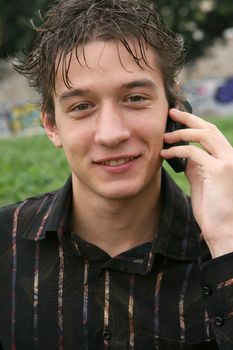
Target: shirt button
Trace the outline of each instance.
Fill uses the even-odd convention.
[[[105,327],[103,331],[103,336],[105,340],[109,340],[111,337],[111,333],[108,327]]]
[[[210,288],[211,287],[205,286],[204,285],[203,290],[204,295],[208,296],[211,295],[212,292]]]
[[[222,317],[217,316],[215,319],[215,324],[216,326],[220,326],[223,325],[224,321]]]

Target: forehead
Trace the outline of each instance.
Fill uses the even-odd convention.
[[[122,43],[113,41],[93,41],[83,46],[79,46],[71,51],[65,58],[61,55],[57,58],[56,65],[56,90],[61,88],[63,86],[70,88],[78,82],[80,84],[89,82],[92,83],[99,78],[103,81],[105,79],[115,80],[127,79],[127,77],[148,77],[152,76],[162,80],[162,76],[157,56],[155,52],[152,48],[144,46],[140,46],[138,42],[132,40],[128,41],[130,52]]]

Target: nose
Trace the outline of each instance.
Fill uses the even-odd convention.
[[[126,141],[130,138],[131,133],[124,114],[120,109],[120,107],[118,108],[108,104],[108,105],[102,107],[97,119],[95,137],[95,142],[100,145],[110,148],[115,148],[120,144]]]

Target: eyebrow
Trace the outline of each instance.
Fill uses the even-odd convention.
[[[148,79],[142,79],[140,80],[136,80],[122,85],[123,88],[127,89],[131,89],[139,87],[145,87],[151,89],[156,89],[156,84],[152,81]]]
[[[124,84],[120,87],[126,89],[131,89],[135,88],[142,87],[148,88],[153,90],[156,89],[156,84],[152,81],[148,79],[143,79],[139,80],[135,80]],[[59,97],[59,99],[61,102],[69,99],[75,97],[82,97],[89,93],[91,91],[88,89],[83,89],[79,88],[77,89],[73,89],[63,92]]]
[[[69,90],[64,92],[59,96],[59,100],[62,101],[64,101],[74,97],[81,97],[85,95],[89,92],[91,91],[87,89],[71,89]]]

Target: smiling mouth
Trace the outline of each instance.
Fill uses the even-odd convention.
[[[117,159],[106,161],[100,163],[101,165],[115,167],[126,164],[138,158],[139,157],[132,157],[128,158]]]

